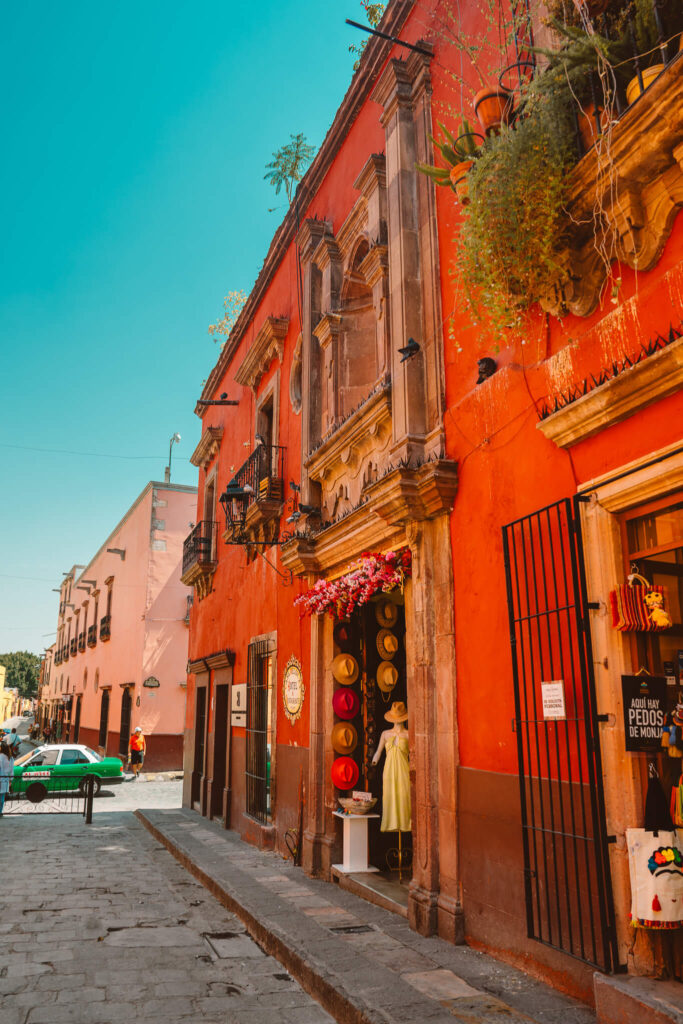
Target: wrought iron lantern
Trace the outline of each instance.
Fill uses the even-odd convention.
[[[226,531],[231,529],[234,533],[241,534],[244,530],[248,505],[254,494],[254,488],[247,483],[241,486],[233,479],[227,486],[219,501],[224,510],[226,522]]]

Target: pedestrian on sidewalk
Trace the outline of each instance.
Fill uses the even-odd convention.
[[[0,745],[0,817],[3,817],[4,805],[6,796],[10,789],[14,768],[14,760],[10,748],[3,741]]]
[[[128,752],[132,770],[136,780],[138,779],[140,770],[144,762],[144,758],[146,751],[146,742],[141,727],[137,726],[130,738],[129,743]]]
[[[11,730],[7,731],[2,739],[9,749],[10,753],[14,756],[19,752],[20,740],[16,726],[12,726]]]

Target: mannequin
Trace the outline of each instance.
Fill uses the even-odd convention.
[[[404,724],[409,716],[404,702],[394,702],[384,717],[394,726],[390,729],[383,731],[376,751],[372,759],[372,764],[376,766],[384,750],[386,755],[383,777],[383,810],[380,828],[381,832],[392,831],[406,832],[411,830],[411,815],[409,769],[409,734]]]

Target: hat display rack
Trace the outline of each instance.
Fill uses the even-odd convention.
[[[335,716],[335,723],[332,730],[331,741],[335,756],[332,766],[332,781],[341,796],[347,796],[351,790],[357,787],[363,762],[360,757],[362,749],[359,739],[359,730],[364,729],[361,725],[361,710],[364,718],[364,702],[361,698],[364,676],[362,650],[362,637],[358,621],[343,620],[336,623],[334,629],[334,656],[331,668],[333,683],[333,708]]]

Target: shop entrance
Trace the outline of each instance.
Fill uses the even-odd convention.
[[[223,800],[226,778],[227,735],[229,711],[228,706],[228,695],[229,687],[226,683],[215,686],[214,744],[213,753],[213,778],[211,794],[211,817],[223,819]]]
[[[381,830],[387,802],[384,791],[388,749],[381,754],[376,766],[372,762],[383,732],[392,730],[394,723],[384,717],[397,704],[407,705],[405,634],[405,613],[403,596],[395,592],[373,600],[356,610],[348,621],[337,622],[334,631],[334,658],[350,654],[359,667],[354,683],[337,685],[344,672],[335,676],[335,689],[356,694],[357,702],[348,702],[350,710],[358,709],[352,719],[335,716],[336,730],[348,723],[355,734],[355,747],[337,743],[334,754],[353,759],[358,769],[358,781],[348,790],[336,790],[337,798],[349,799],[354,792],[369,793],[377,801],[368,822],[368,863],[378,871],[363,874],[362,883],[371,899],[377,895],[407,910],[409,885],[412,875],[412,831]],[[337,702],[335,712],[342,706]]]

